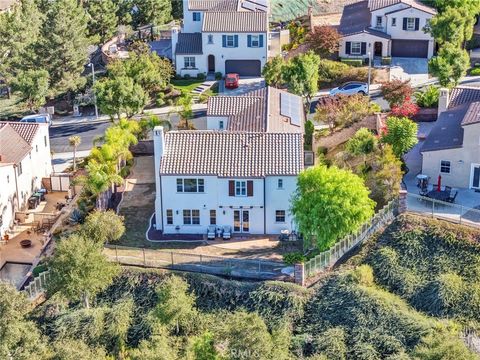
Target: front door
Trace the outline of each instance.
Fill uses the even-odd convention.
[[[383,46],[382,42],[375,42],[374,45],[374,56],[378,56],[378,57],[382,56],[382,50]]]
[[[250,226],[249,221],[249,211],[247,210],[234,210],[234,232],[248,233],[249,231]]]
[[[471,176],[472,178],[472,182],[471,187],[476,189],[480,189],[480,165],[478,164],[472,164],[472,172]]]
[[[215,59],[214,55],[209,55],[208,58],[208,71],[211,72],[215,72]]]

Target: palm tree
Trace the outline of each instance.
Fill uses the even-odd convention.
[[[161,119],[158,116],[154,115],[150,115],[146,117],[141,119],[139,123],[141,130],[141,132],[139,136],[140,139],[147,139],[150,132],[157,126],[162,126],[167,130],[165,131],[170,131],[172,128],[172,124],[169,120]]]
[[[106,191],[113,185],[120,185],[123,183],[123,179],[120,175],[111,172],[111,167],[107,164],[98,163],[98,161],[91,159],[86,167],[89,176],[85,178],[84,183],[86,188],[93,194],[97,196]]]
[[[76,135],[74,136],[69,137],[69,143],[73,148],[73,170],[75,173],[76,169],[76,152],[77,148],[81,143],[81,137]]]

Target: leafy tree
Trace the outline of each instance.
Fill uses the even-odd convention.
[[[301,233],[308,237],[315,236],[318,250],[326,250],[338,240],[357,229],[373,215],[374,202],[368,198],[369,193],[362,179],[350,171],[340,169],[336,167],[317,166],[304,171],[298,176],[297,190],[292,199],[291,211],[293,215]]]
[[[413,93],[413,89],[408,81],[410,80],[404,81],[396,79],[391,81],[383,83],[381,89],[381,94],[389,104],[390,108],[397,106],[402,106],[405,102],[410,100]]]
[[[49,75],[47,71],[43,70],[27,70],[19,73],[13,83],[13,89],[21,94],[21,100],[25,102],[28,107],[32,112],[45,103],[45,97],[47,96],[49,89]]]
[[[158,116],[154,115],[150,115],[140,120],[139,125],[141,129],[139,136],[140,139],[145,139],[147,138],[149,133],[157,126],[162,126],[167,129],[166,130],[166,131],[170,131],[172,129],[172,125],[170,121],[161,119]]]
[[[434,0],[432,5],[434,5],[441,13],[445,11],[450,7],[460,9],[466,9],[469,15],[474,16],[480,13],[480,3],[476,0]]]
[[[58,242],[53,256],[49,261],[50,276],[51,275],[48,292],[51,294],[58,292],[71,301],[82,301],[84,307],[89,308],[91,297],[96,295],[100,291],[106,288],[112,281],[119,271],[119,267],[109,261],[102,252],[102,246],[89,239],[85,239],[82,235],[74,233]]]
[[[81,76],[88,58],[88,48],[91,43],[89,38],[87,29],[88,21],[87,16],[84,10],[77,2],[77,0],[57,0],[49,3],[47,16],[43,28],[40,52],[37,56],[41,61],[41,66],[48,71],[55,95],[77,90],[84,85],[86,81],[85,77]]]
[[[103,348],[98,346],[90,347],[84,342],[80,340],[72,339],[62,339],[64,340],[55,341],[53,344],[53,349],[55,354],[51,360],[97,360],[106,358],[106,354]]]
[[[45,359],[50,358],[44,341],[34,323],[25,318],[32,307],[24,295],[20,293],[11,285],[4,282],[0,281],[0,358],[5,359]]]
[[[182,19],[183,17],[183,1],[172,1],[172,15],[173,19]]]
[[[447,87],[456,86],[461,78],[466,75],[466,73],[469,67],[469,58],[468,53],[464,50],[459,48],[452,44],[446,43],[440,50],[437,56],[429,60],[429,70],[433,75],[438,77],[440,85]]]
[[[27,65],[34,56],[34,47],[37,43],[41,35],[41,27],[46,16],[40,12],[34,0],[23,0],[14,5],[11,11],[0,13],[0,60],[0,76],[8,86],[10,82],[17,77],[17,73],[22,70],[27,70]]]
[[[187,359],[196,360],[222,360],[222,358],[215,347],[214,337],[212,333],[207,331],[200,336],[189,339],[190,344],[187,352]]]
[[[134,14],[133,18],[135,26],[148,25],[148,24],[155,25],[160,25],[165,24],[172,19],[172,0],[143,0],[135,3],[137,10]]]
[[[382,142],[391,145],[394,153],[399,159],[417,144],[418,140],[417,137],[418,127],[416,123],[407,118],[389,117],[386,121],[387,129],[386,133],[381,137]]]
[[[284,83],[283,74],[286,64],[284,59],[280,56],[277,56],[267,61],[262,71],[262,75],[264,76],[266,84],[270,86],[277,87],[281,86]]]
[[[78,147],[81,143],[81,137],[77,135],[75,135],[70,137],[69,137],[68,141],[70,146],[73,147],[73,170],[75,173],[76,169],[76,152]]]
[[[320,57],[312,52],[310,52],[296,56],[290,60],[284,72],[284,76],[291,92],[298,95],[305,97],[307,101],[307,105],[306,109],[308,109],[312,97],[317,93],[319,77],[318,70],[320,63]]]
[[[177,276],[171,276],[164,281],[157,289],[157,295],[159,300],[153,312],[154,317],[158,319],[165,326],[174,328],[176,334],[179,334],[180,328],[187,329],[192,326],[192,318],[196,316],[195,299],[194,295],[188,293],[188,282]]]
[[[330,56],[336,52],[339,48],[339,43],[341,39],[341,36],[335,28],[331,26],[315,26],[312,32],[309,34],[308,39],[311,49],[317,54],[322,57],[326,57]]]
[[[360,128],[351,139],[347,141],[346,145],[346,149],[350,154],[355,155],[361,155],[365,156],[371,153],[376,149],[377,145],[377,139],[368,128]]]
[[[438,43],[441,45],[449,43],[459,47],[463,46],[466,42],[472,38],[473,34],[473,28],[475,21],[475,17],[469,13],[468,9],[464,8],[458,8],[448,7],[445,11],[432,18],[429,27],[429,31]]]
[[[178,351],[175,342],[169,337],[168,333],[164,327],[156,325],[154,325],[152,337],[148,340],[142,340],[137,348],[129,351],[129,354],[132,360],[173,360],[178,358]]]
[[[423,338],[421,343],[414,349],[414,355],[416,359],[425,360],[434,360],[438,359],[447,360],[472,360],[477,359],[477,356],[470,352],[468,349],[456,336],[448,334],[441,334],[440,336],[437,334],[429,334]]]
[[[118,24],[118,19],[116,15],[118,8],[118,4],[112,0],[88,0],[85,4],[89,19],[88,23],[89,37],[98,36],[101,43],[102,43],[112,38],[116,31]]]
[[[194,124],[188,121],[193,117],[192,102],[193,100],[191,94],[185,93],[179,98],[178,103],[180,107],[178,113],[180,116],[180,121],[178,125],[178,129],[189,130],[195,130]]]
[[[91,240],[103,246],[106,243],[110,243],[119,240],[125,231],[125,227],[122,216],[117,215],[112,209],[107,211],[94,211],[87,216],[84,223],[82,224],[81,231],[84,238]]]
[[[112,118],[116,115],[119,120],[124,112],[129,118],[142,111],[148,100],[148,96],[140,85],[136,84],[131,78],[124,76],[111,78],[106,78],[96,82],[94,89],[98,105],[102,112],[108,115]]]
[[[304,135],[305,141],[305,147],[310,150],[312,149],[313,137],[314,131],[315,131],[313,122],[311,120],[307,120],[305,123],[305,137]]]
[[[86,166],[86,169],[89,175],[81,179],[81,181],[84,185],[85,189],[95,196],[97,196],[106,191],[114,185],[119,185],[123,184],[123,178],[114,171],[112,169],[112,164],[106,163],[100,163],[94,160],[90,160]],[[115,164],[113,166],[115,169]]]

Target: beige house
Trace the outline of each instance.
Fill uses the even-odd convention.
[[[425,141],[421,149],[422,157],[422,173],[428,175],[435,181],[440,174],[442,178],[442,184],[454,187],[480,189],[480,88],[464,87],[458,87],[453,89],[451,93],[446,89],[442,89],[439,104],[439,116],[437,122]]]

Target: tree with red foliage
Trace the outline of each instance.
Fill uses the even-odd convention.
[[[410,101],[413,93],[413,89],[408,81],[402,81],[396,79],[382,84],[381,91],[382,95],[389,104],[392,109],[395,107],[401,107],[405,103]]]
[[[339,43],[341,36],[335,28],[331,26],[315,26],[313,30],[308,37],[308,41],[312,50],[319,55],[323,57],[329,57],[337,51],[339,47]]]
[[[391,114],[394,116],[399,117],[404,117],[411,118],[417,114],[419,110],[419,109],[418,105],[414,103],[409,99],[402,104],[403,105],[397,106],[393,106],[391,110]]]

